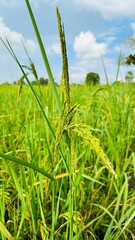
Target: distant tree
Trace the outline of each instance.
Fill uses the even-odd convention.
[[[49,80],[42,77],[40,78],[39,79],[39,84],[42,85],[47,85],[49,81]]]
[[[124,59],[123,60],[124,64],[129,65],[133,64],[134,66],[135,64],[135,54],[133,55],[131,54]]]
[[[15,81],[13,81],[13,85],[16,85],[18,83]]]
[[[125,80],[128,82],[132,82],[133,78],[134,80],[134,75],[132,71],[128,71],[125,76]]]
[[[32,85],[36,85],[37,83],[37,82],[33,80],[31,83]]]
[[[131,65],[131,64],[135,65],[135,54],[130,54],[126,57],[122,58],[121,63],[122,64]],[[135,38],[130,38],[125,42],[132,47],[134,50],[135,48]]]
[[[114,86],[117,86],[121,84],[121,81],[119,80],[115,81],[111,84]]]
[[[7,81],[0,84],[1,85],[9,85],[11,84]]]
[[[86,75],[85,84],[88,85],[93,85],[101,83],[100,82],[100,77],[98,73],[90,72]]]

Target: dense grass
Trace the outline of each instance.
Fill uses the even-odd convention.
[[[49,86],[43,87],[39,86],[35,67],[28,55],[30,63],[30,70],[32,71],[37,82],[37,86],[32,86],[22,66],[8,41],[2,41],[18,65],[22,72],[22,76],[19,81],[20,85],[20,89],[16,86],[0,86],[0,104],[1,110],[0,123],[0,227],[1,239],[32,239],[36,240],[41,239],[65,239],[69,240],[94,239],[99,240],[122,239],[134,239],[135,235],[135,196],[134,192],[135,188],[135,155],[134,151],[135,143],[135,136],[134,123],[135,125],[134,83],[126,83],[116,84],[112,86],[107,85],[101,86],[69,85],[68,62],[64,30],[59,12],[57,7],[57,14],[62,56],[62,75],[60,83],[60,88],[56,86],[37,25],[30,5],[28,0],[25,0],[37,38],[43,59],[48,75],[50,82]],[[25,77],[27,84],[22,88],[22,81]]]
[[[82,139],[77,133],[75,136],[75,157],[74,193],[73,236],[74,239],[134,239],[135,217],[134,189],[135,187],[133,177],[135,170],[135,156],[134,152],[135,132],[134,128],[135,120],[134,84],[121,84],[118,86],[100,86],[88,88],[84,85],[71,86],[71,105],[79,104],[79,106],[73,120],[74,124],[86,123],[87,125],[92,127],[92,134],[100,140],[102,149],[105,151],[113,165],[118,176],[117,179],[106,169],[95,152]],[[69,222],[70,218],[69,211],[69,182],[66,170],[62,163],[60,156],[54,157],[55,147],[56,143],[48,129],[40,110],[34,99],[28,86],[24,86],[22,93],[19,97],[17,86],[0,86],[0,104],[1,108],[0,123],[0,152],[11,156],[15,156],[42,168],[53,175],[55,170],[57,178],[54,182],[33,170],[1,158],[0,173],[0,221],[15,239],[50,239],[50,235],[52,226],[52,218],[54,222],[54,239],[69,239]],[[54,132],[57,131],[59,116],[50,85],[42,88],[42,100],[43,107],[50,122],[52,123]],[[60,145],[65,157],[67,156],[68,148],[68,144],[62,138]],[[1,239],[5,239],[4,230],[1,233]],[[52,214],[52,204],[53,202],[55,212]],[[38,95],[38,88],[35,87],[37,92]]]

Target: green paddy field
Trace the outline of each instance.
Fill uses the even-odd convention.
[[[71,109],[67,114],[64,110],[66,106],[62,107],[61,113],[59,113],[50,84],[44,87],[33,86],[36,94],[40,100],[45,116],[36,101],[29,87],[25,85],[19,94],[19,86],[0,86],[0,200],[0,239],[68,239],[104,239],[108,240],[121,239],[134,239],[135,235],[135,140],[135,83],[121,83],[113,85],[101,85],[88,87],[85,85],[70,85]],[[57,92],[62,100],[61,89],[57,86]]]

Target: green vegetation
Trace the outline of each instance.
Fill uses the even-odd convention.
[[[125,58],[124,63],[128,65],[132,65],[131,64],[135,65],[135,55],[133,54],[131,54]]]
[[[127,71],[126,75],[125,76],[125,80],[129,82],[132,82],[134,78],[134,75],[132,71]]]
[[[135,144],[135,131],[134,127],[135,121],[135,105],[134,101],[135,89],[134,83],[130,82],[111,85],[93,85],[89,87],[85,85],[69,85],[68,66],[68,60],[66,52],[66,45],[64,29],[58,9],[57,10],[58,26],[60,38],[63,64],[60,87],[56,86],[41,38],[28,0],[26,0],[27,7],[34,27],[45,65],[47,70],[50,83],[45,86],[36,85],[32,85],[28,78],[27,74],[17,58],[9,42],[3,42],[10,53],[22,71],[21,84],[26,79],[27,85],[3,85],[0,88],[0,104],[1,108],[0,125],[0,232],[2,240],[9,239],[18,239],[51,240],[55,239],[66,240],[81,240],[85,239],[94,240],[134,239],[135,233],[135,204],[134,200],[135,196],[134,192],[135,188],[135,154],[134,150]]]
[[[122,64],[131,65],[131,64],[135,65],[135,54],[129,54],[127,57],[123,58],[121,62]],[[135,42],[135,38],[129,38],[126,43],[127,43],[132,47],[133,47],[134,50]]]
[[[99,74],[91,72],[89,73],[88,73],[85,80],[85,84],[88,86],[99,84],[100,80],[100,78]]]
[[[134,230],[135,226],[134,218],[135,214],[134,192],[135,186],[133,177],[135,165],[134,142],[135,131],[134,130],[135,119],[134,114],[135,109],[134,100],[134,87],[133,83],[125,83],[116,87],[106,86],[94,87],[89,89],[84,86],[71,86],[71,105],[79,104],[71,128],[78,124],[78,128],[74,134],[75,146],[75,152],[72,162],[74,170],[74,187],[73,192],[74,196],[73,209],[73,233],[74,239],[103,239],[107,233],[106,239],[132,239],[131,236],[135,234]],[[68,235],[70,218],[69,209],[69,201],[70,193],[68,173],[63,164],[61,155],[54,153],[57,143],[48,129],[40,110],[34,99],[28,86],[24,86],[21,96],[18,95],[18,86],[1,86],[0,91],[1,116],[0,117],[0,152],[4,154],[7,158],[1,158],[0,173],[0,184],[1,188],[0,195],[0,221],[15,239],[50,239],[50,236],[53,217],[54,223],[54,239],[70,239]],[[59,116],[56,103],[54,100],[51,88],[48,84],[47,86],[41,88],[43,97],[42,101],[43,107],[47,116],[53,127],[54,132],[58,132]],[[102,147],[115,168],[118,176],[116,180],[111,173],[107,171],[104,164],[100,161],[100,157],[88,144],[87,139],[83,142],[82,137],[87,138],[86,133],[86,129],[95,137],[99,139]],[[38,172],[34,171],[27,166],[23,166],[9,160],[11,156],[21,160],[26,161],[32,165],[39,167],[55,177],[55,182],[46,177]],[[59,143],[67,163],[69,158],[69,148],[64,135]],[[53,198],[54,196],[54,212],[52,217],[52,208]],[[6,239],[4,233],[1,229],[1,238]],[[35,86],[35,90],[40,94],[38,86]],[[131,189],[127,184],[132,180]],[[81,128],[84,123],[86,127]]]

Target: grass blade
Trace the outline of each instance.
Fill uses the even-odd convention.
[[[0,232],[3,233],[6,238],[8,238],[8,240],[14,240],[14,239],[7,229],[2,223],[0,220]]]
[[[101,58],[103,66],[106,79],[107,86],[108,84],[109,86],[109,81],[106,69],[102,55]]]
[[[120,73],[121,60],[121,51],[118,59],[118,63],[116,75],[116,81],[118,81],[119,71]]]
[[[35,18],[32,11],[30,4],[28,0],[25,1],[28,9],[29,13],[35,32],[38,42],[41,52],[43,59],[48,75],[52,88],[54,96],[56,101],[57,107],[59,112],[61,112],[61,104],[56,87],[56,86],[52,72],[50,67],[46,53],[41,37],[36,23]]]
[[[6,159],[4,160],[8,160],[14,162],[15,162],[29,168],[34,170],[39,173],[52,180],[54,180],[53,176],[45,171],[43,169],[36,166],[28,162],[15,157],[10,156],[3,154],[0,153],[0,157]]]

